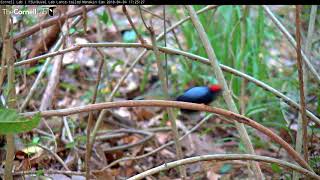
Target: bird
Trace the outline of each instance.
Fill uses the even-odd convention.
[[[222,90],[221,86],[217,84],[212,84],[214,85],[204,86],[198,86],[192,87],[188,89],[181,95],[176,98],[176,101],[190,102],[192,103],[205,104],[207,105],[214,101],[220,94],[222,91]],[[184,113],[191,113],[196,112],[195,110],[180,109]]]

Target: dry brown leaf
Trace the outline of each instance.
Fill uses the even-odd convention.
[[[151,109],[146,108],[133,108],[133,111],[137,117],[138,122],[139,121],[149,120],[156,114],[153,112],[149,110]]]
[[[117,169],[108,169],[106,170],[101,171],[99,170],[95,170],[91,171],[94,176],[95,176],[97,180],[114,180],[117,178],[114,178],[120,174],[120,171]]]

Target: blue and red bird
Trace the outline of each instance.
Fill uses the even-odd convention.
[[[208,105],[218,97],[222,91],[222,87],[216,84],[215,85],[205,86],[197,86],[190,88],[183,93],[183,94],[176,98],[177,101],[189,102],[193,103],[204,104]],[[194,112],[196,111],[190,110],[182,109],[182,111],[187,112]]]

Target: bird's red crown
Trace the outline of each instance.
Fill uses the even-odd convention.
[[[212,92],[216,92],[221,91],[222,87],[221,89],[221,86],[217,85],[210,85],[209,87]]]

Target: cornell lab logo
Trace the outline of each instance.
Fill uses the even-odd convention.
[[[53,10],[57,7],[49,7],[48,15],[49,14],[51,16],[55,15],[54,14],[54,11]]]

